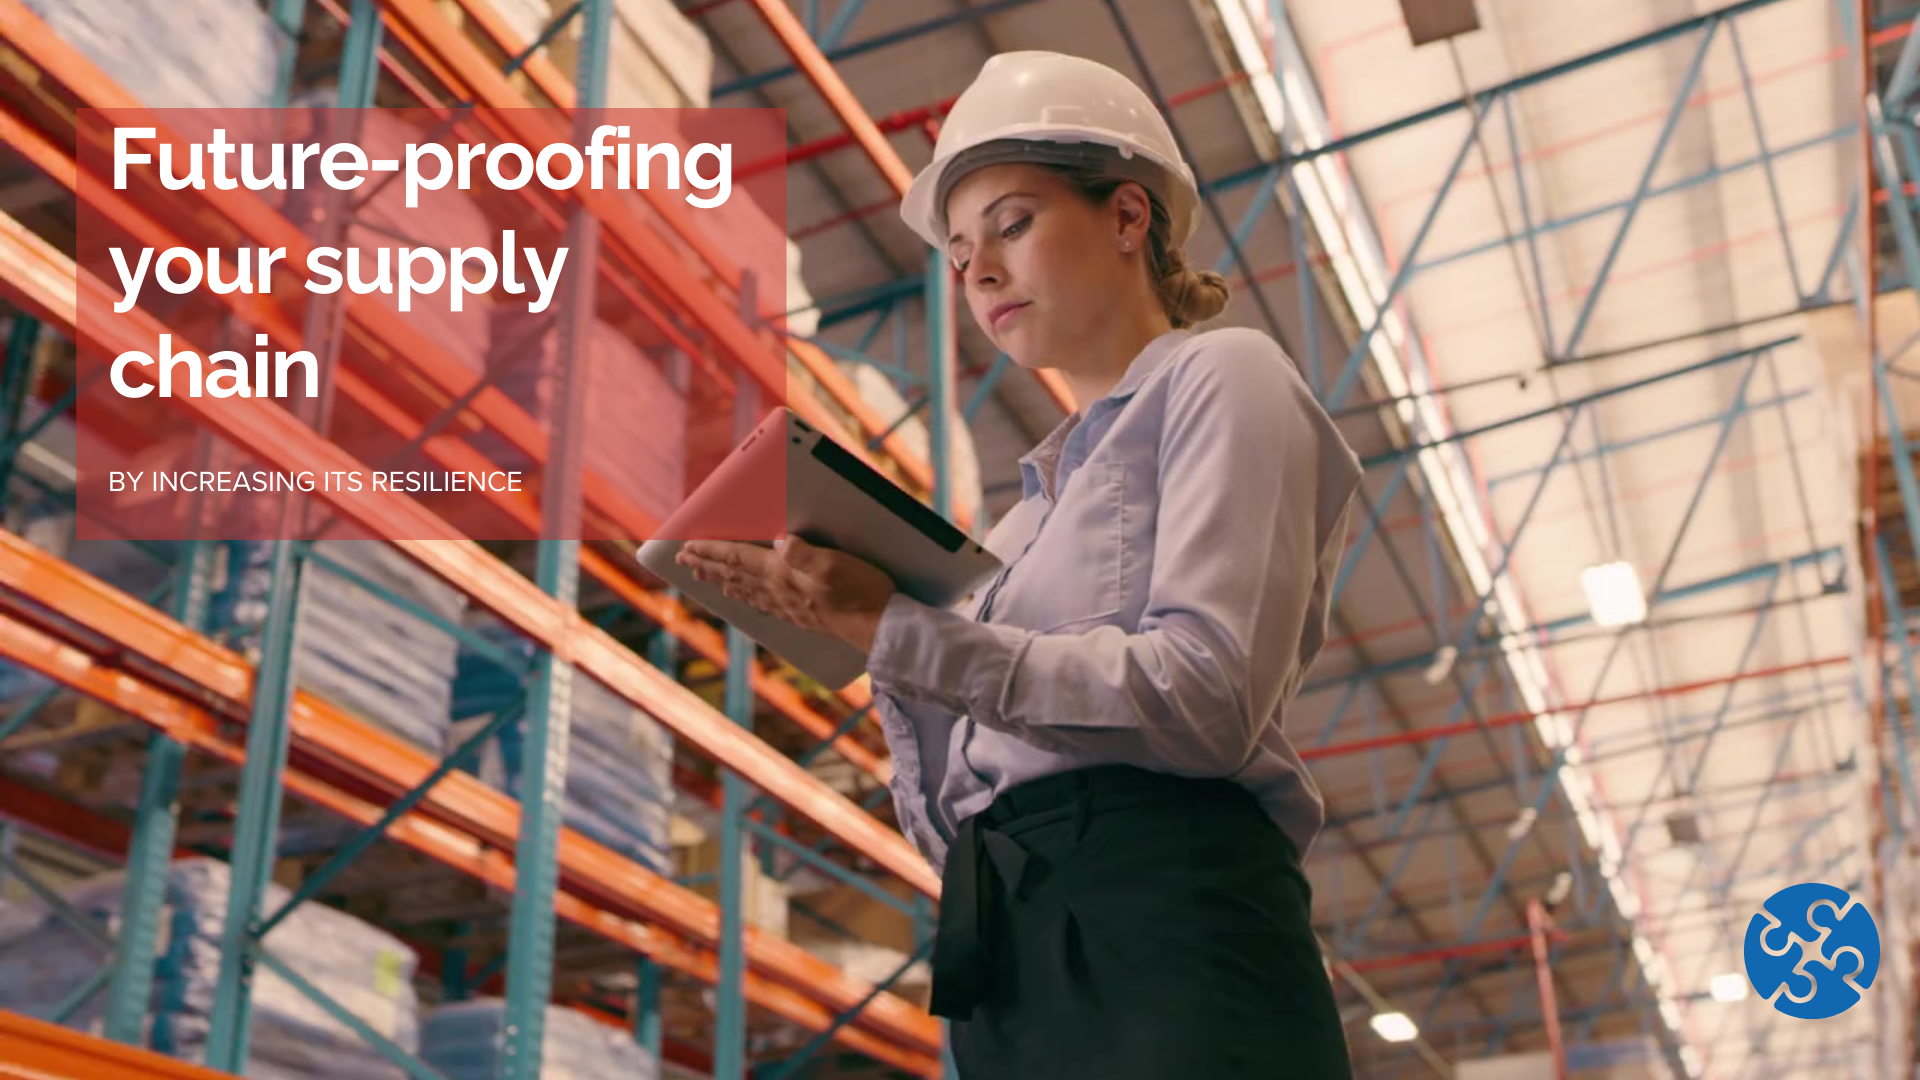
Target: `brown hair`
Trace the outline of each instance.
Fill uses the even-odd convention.
[[[1226,279],[1217,272],[1192,269],[1183,250],[1170,244],[1171,221],[1163,202],[1149,191],[1151,214],[1149,230],[1148,270],[1158,298],[1175,329],[1183,329],[1217,316],[1225,307],[1230,294]],[[1062,165],[1049,163],[1043,166],[1063,176],[1079,193],[1097,205],[1104,205],[1126,180],[1094,165]]]

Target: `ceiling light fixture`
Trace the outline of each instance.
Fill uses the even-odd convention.
[[[1631,563],[1618,561],[1586,568],[1582,573],[1582,584],[1594,623],[1604,627],[1624,626],[1644,621],[1647,616],[1647,606],[1639,577]]]
[[[1372,1017],[1370,1023],[1375,1032],[1386,1041],[1398,1043],[1411,1041],[1418,1036],[1417,1026],[1406,1014],[1398,1012],[1376,1014]]]

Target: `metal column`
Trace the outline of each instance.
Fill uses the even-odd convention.
[[[957,359],[953,271],[942,253],[936,251],[929,254],[926,276],[926,330],[928,337],[928,377],[930,448],[931,464],[934,476],[933,507],[943,518],[952,518],[954,504],[950,446],[951,406],[954,395],[954,377]]]
[[[634,1038],[650,1057],[657,1068],[661,1067],[664,1049],[664,1032],[660,1004],[664,970],[658,962],[643,956],[637,962],[637,982],[632,1020]],[[676,639],[662,628],[655,632],[648,644],[648,659],[651,664],[671,677],[678,678],[678,647]],[[681,394],[686,392],[686,363],[678,363],[673,366],[673,376],[676,388]],[[669,589],[668,596],[677,601],[677,591]]]
[[[521,828],[515,862],[515,887],[508,952],[505,1043],[501,1059],[502,1080],[536,1080],[541,1076],[545,1016],[551,995],[558,874],[558,833],[564,813],[575,672],[570,659],[545,650],[536,657],[528,699],[524,757],[520,779]],[[577,603],[587,380],[586,355],[594,335],[597,274],[577,273],[570,279],[558,318],[558,394],[548,418],[549,450],[542,486],[542,522],[536,577],[540,589],[572,609]],[[577,77],[576,141],[588,141],[605,105],[613,0],[585,0]],[[576,265],[597,266],[599,261],[599,223],[586,206],[572,211],[565,239]]]
[[[244,1074],[249,1059],[253,978],[259,955],[256,927],[276,856],[289,739],[288,724],[295,683],[299,598],[303,585],[294,540],[307,510],[305,501],[291,494],[282,498],[272,547],[266,616],[249,714],[245,764],[241,773],[235,836],[229,857],[230,883],[222,929],[220,970],[207,1045],[207,1065],[217,1071]],[[305,0],[274,0],[273,20],[285,36],[276,100],[283,105],[289,96],[300,33],[305,17]],[[318,428],[334,383],[330,358],[321,358],[320,398],[292,403],[302,420]],[[144,857],[145,890],[136,900],[157,910],[159,878],[151,863],[164,860],[169,853],[148,852]],[[145,1011],[145,1002],[132,1000],[140,977],[116,975],[121,1009]],[[322,341],[321,305],[311,307],[304,329],[306,341]],[[150,778],[143,796],[143,812],[149,796],[165,795]],[[137,939],[121,947],[126,957],[142,944]]]
[[[1547,933],[1551,920],[1542,902],[1536,898],[1530,898],[1526,907],[1530,941],[1536,972],[1542,1017],[1545,1023],[1549,1048],[1552,1058],[1555,1080],[1567,1080],[1568,1072],[1566,1051],[1561,1038],[1560,1021],[1556,1000]]]
[[[128,1045],[145,1046],[145,1020],[151,1003],[158,934],[167,876],[175,844],[178,813],[177,795],[186,753],[185,746],[158,731],[151,736],[129,847],[121,905],[121,924],[114,954],[104,1021],[105,1037]],[[205,627],[212,555],[217,551],[203,535],[189,535],[177,567],[174,598],[168,613],[190,629]],[[196,496],[196,518],[206,500]],[[203,432],[200,439],[204,451],[211,441]]]
[[[717,993],[713,1080],[747,1080],[745,961],[747,859],[750,853],[747,823],[754,792],[748,783],[731,769],[723,772],[719,883],[721,928]],[[727,716],[749,732],[754,727],[754,700],[749,677],[756,658],[753,641],[735,627],[727,628],[728,659],[723,704]],[[753,430],[760,399],[755,387],[742,383],[737,389],[734,420],[737,438]]]

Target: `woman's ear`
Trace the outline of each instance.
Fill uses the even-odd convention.
[[[1113,208],[1115,212],[1116,240],[1122,251],[1129,252],[1145,248],[1151,225],[1151,198],[1138,183],[1128,182],[1118,186],[1113,197]]]

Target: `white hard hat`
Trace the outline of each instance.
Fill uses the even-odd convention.
[[[989,163],[1013,161],[1065,161],[1091,150],[1110,157],[1119,174],[1142,183],[1167,209],[1171,222],[1170,245],[1183,246],[1197,227],[1199,195],[1192,170],[1182,158],[1166,118],[1139,86],[1116,70],[1086,58],[1045,51],[1013,51],[992,56],[943,121],[931,163],[917,175],[902,201],[901,216],[931,247],[945,251],[947,238],[944,203],[946,194],[965,172]]]

